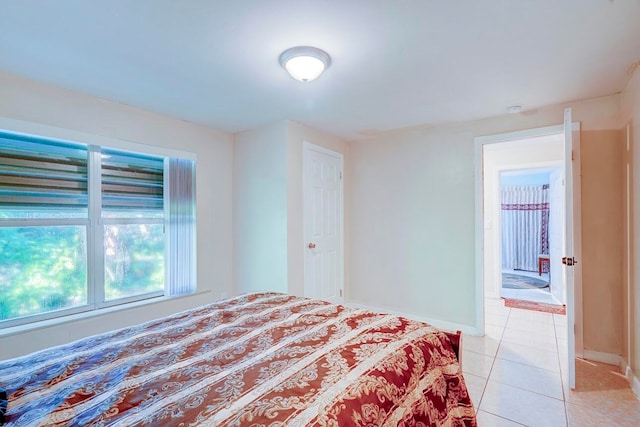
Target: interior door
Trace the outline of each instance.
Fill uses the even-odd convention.
[[[305,296],[333,302],[343,302],[343,182],[342,178],[343,158],[341,154],[304,142],[304,182],[303,187],[305,252],[304,273],[305,277],[304,290]]]
[[[576,307],[582,306],[575,300],[575,272],[576,258],[575,247],[581,247],[575,244],[574,238],[580,233],[574,233],[574,219],[579,217],[579,203],[574,203],[574,192],[578,190],[575,196],[579,196],[579,174],[574,174],[574,155],[572,110],[568,107],[564,112],[565,177],[565,213],[566,217],[564,235],[563,276],[566,284],[567,298],[566,306],[567,322],[568,370],[567,374],[569,387],[575,389],[576,323]],[[575,156],[575,163],[579,168],[579,157]]]

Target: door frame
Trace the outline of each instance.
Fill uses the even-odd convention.
[[[485,313],[484,300],[485,296],[484,271],[484,222],[485,224],[483,177],[484,172],[483,159],[483,145],[539,137],[554,134],[564,133],[564,124],[551,126],[477,137],[474,138],[475,199],[475,249],[476,257],[475,261],[476,271],[476,329],[480,335],[484,335],[485,329]],[[575,267],[575,278],[573,295],[567,295],[567,316],[571,312],[569,305],[573,306],[573,319],[566,318],[569,326],[572,319],[575,324],[575,355],[581,357],[583,352],[582,297],[581,266],[579,262]],[[580,261],[581,257],[581,233],[574,233],[574,254]],[[574,205],[580,206],[580,182],[574,182]],[[581,222],[579,209],[574,209],[573,228],[580,231]],[[573,144],[574,152],[579,153],[580,138],[574,138]],[[579,132],[581,127],[579,122],[572,122],[572,133]],[[575,156],[577,163],[574,167],[574,175],[579,172],[579,156]]]
[[[302,184],[302,202],[303,244],[302,248],[303,254],[303,277],[304,281],[303,286],[303,293],[305,297],[309,297],[309,285],[307,281],[308,266],[307,265],[307,245],[309,233],[309,222],[307,216],[307,208],[309,200],[309,195],[307,191],[308,179],[308,172],[307,168],[309,152],[314,151],[329,156],[334,157],[338,159],[341,177],[339,187],[338,203],[339,215],[339,223],[337,228],[338,238],[338,246],[339,254],[337,258],[338,264],[336,268],[339,282],[337,286],[340,292],[340,302],[344,302],[345,296],[344,285],[345,281],[344,274],[345,255],[344,250],[344,156],[343,154],[312,143],[307,141],[303,141]]]

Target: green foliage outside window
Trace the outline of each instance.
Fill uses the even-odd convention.
[[[86,285],[87,279],[86,242],[85,226],[36,227],[0,227],[0,320],[8,319],[87,304]]]
[[[111,300],[144,293],[162,290],[164,286],[164,237],[162,224],[131,224],[127,225],[113,225],[105,226],[105,300]]]
[[[0,320],[9,319],[80,306],[87,304],[87,250],[85,226],[34,226],[30,227],[0,227]],[[138,225],[106,225],[105,254],[105,299],[110,300],[162,290],[164,286],[164,237],[162,224]]]

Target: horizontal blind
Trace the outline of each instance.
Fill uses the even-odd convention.
[[[103,148],[101,152],[102,156],[102,206],[104,210],[146,210],[163,211],[163,178],[164,158]]]
[[[59,208],[86,208],[88,203],[87,145],[77,144],[4,132],[0,132],[0,206],[20,208],[54,207]]]

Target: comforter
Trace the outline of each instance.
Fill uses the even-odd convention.
[[[99,335],[11,360],[0,361],[0,385],[8,391],[7,425],[147,426],[151,425],[218,426],[476,426],[475,414],[456,355],[456,345],[449,334],[417,321],[283,294],[258,293],[236,297],[135,326]]]

